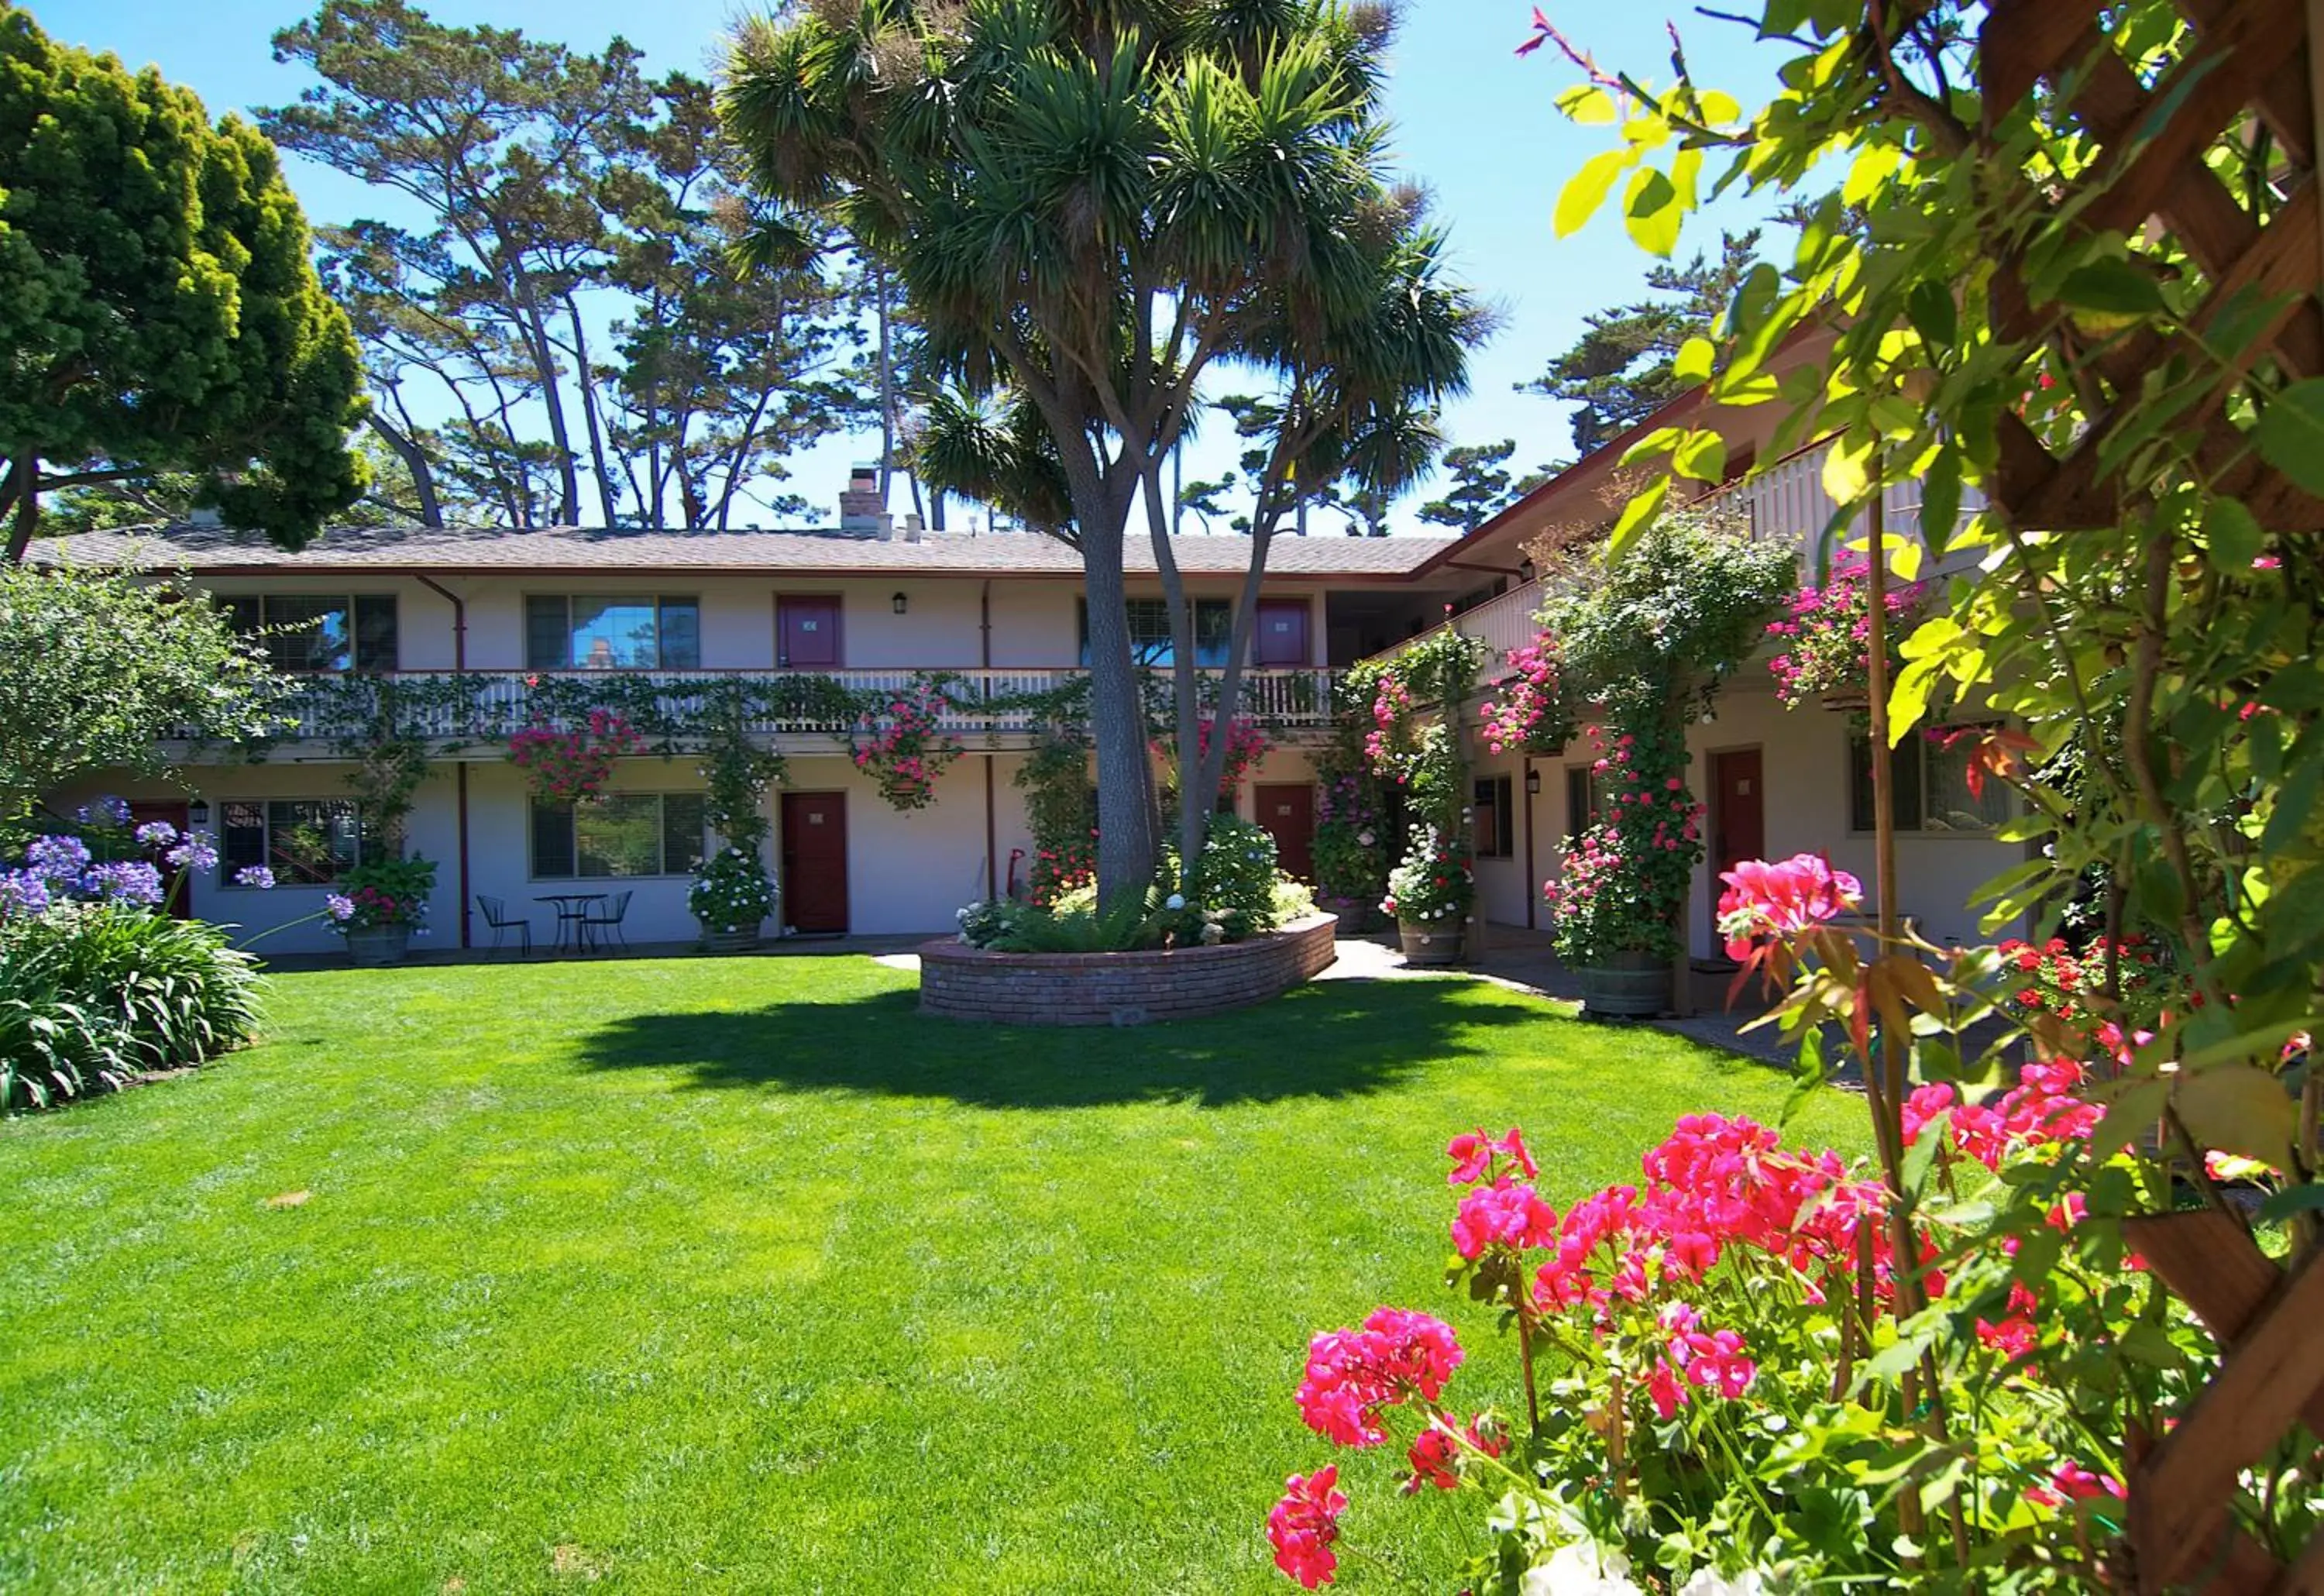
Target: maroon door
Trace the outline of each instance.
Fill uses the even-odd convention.
[[[1310,604],[1305,599],[1262,599],[1258,606],[1256,636],[1251,664],[1258,668],[1294,668],[1310,664],[1309,630]]]
[[[162,872],[167,909],[173,918],[192,918],[191,883],[184,879],[186,872],[170,864],[164,857],[165,848],[146,849],[144,857]],[[130,824],[134,827],[157,821],[166,822],[182,835],[189,827],[189,805],[184,802],[159,801],[130,801]]]
[[[1254,796],[1258,822],[1276,839],[1280,870],[1302,881],[1313,881],[1313,845],[1315,820],[1314,789],[1306,784],[1265,784],[1255,787]]]
[[[1766,856],[1765,804],[1762,751],[1757,747],[1717,752],[1711,755],[1711,855],[1714,884],[1719,873],[1731,870],[1738,862]],[[1711,895],[1715,925],[1716,901],[1720,890],[1715,887]]]
[[[844,794],[829,792],[784,792],[780,802],[781,862],[784,922],[799,932],[844,932],[849,928],[847,853]]]
[[[841,601],[836,595],[779,595],[776,598],[778,667],[806,669],[835,669],[842,665]]]

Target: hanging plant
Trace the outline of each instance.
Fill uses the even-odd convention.
[[[1554,641],[1545,632],[1533,643],[1512,650],[1508,659],[1513,675],[1502,684],[1498,697],[1482,705],[1480,733],[1489,750],[1497,756],[1510,751],[1554,755],[1572,739],[1574,728],[1570,706],[1561,690],[1562,679]]]
[[[1219,791],[1223,798],[1238,791],[1245,776],[1268,752],[1273,745],[1256,718],[1240,714],[1230,722],[1225,760],[1222,771]],[[1215,727],[1215,715],[1204,715],[1197,722],[1196,761],[1207,758]],[[1164,769],[1166,779],[1174,783],[1179,780],[1178,767],[1170,760],[1167,744],[1158,737],[1152,743],[1153,752]]]
[[[1869,587],[1868,561],[1852,554],[1834,562],[1823,586],[1803,587],[1793,599],[1787,615],[1768,623],[1765,632],[1783,649],[1768,662],[1782,702],[1794,710],[1817,698],[1861,701],[1868,687]],[[1925,584],[1914,584],[1890,590],[1886,595],[1886,635],[1891,641],[1891,680],[1903,662],[1895,646],[1915,628],[1928,596]]]
[[[557,802],[593,800],[604,791],[617,761],[637,755],[644,749],[643,740],[624,718],[608,709],[591,710],[580,728],[562,730],[537,724],[515,733],[509,739],[509,757],[523,774],[534,798]]]
[[[881,704],[859,715],[851,736],[851,755],[858,769],[875,779],[883,798],[897,810],[918,809],[933,802],[936,779],[964,752],[958,741],[942,728],[941,720],[953,708],[951,699],[935,680],[918,678]]]

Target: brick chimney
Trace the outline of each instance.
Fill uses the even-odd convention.
[[[893,520],[886,512],[883,497],[879,490],[877,466],[860,464],[853,468],[848,486],[840,496],[840,530],[843,536],[885,540],[892,538]]]

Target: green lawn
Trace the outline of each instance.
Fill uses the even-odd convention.
[[[1439,1149],[1460,1127],[1524,1123],[1554,1201],[1636,1172],[1636,1156],[1690,1108],[1775,1112],[1782,1078],[1656,1033],[1588,1027],[1505,990],[1461,982],[1326,983],[1248,1014],[1178,1027],[1101,1033],[964,1029],[916,1015],[914,978],[854,956],[331,972],[276,978],[267,1043],[189,1077],[0,1127],[0,1204],[11,1229],[0,1303],[0,1590],[384,1591],[1291,1591],[1268,1565],[1259,1524],[1285,1474],[1327,1460],[1291,1405],[1306,1335],[1392,1299],[1451,1317],[1473,1355],[1452,1388],[1467,1403],[1510,1397],[1514,1354],[1440,1285],[1449,1206]],[[1476,1496],[1396,1499],[1392,1456],[1342,1457],[1349,1490],[1344,1589],[1439,1589],[1485,1506]],[[1840,1101],[1817,1104],[1802,1130],[1852,1140],[1855,1120]]]

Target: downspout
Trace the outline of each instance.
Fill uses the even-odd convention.
[[[456,798],[457,871],[460,896],[460,946],[464,951],[472,948],[468,780],[468,761],[456,761]],[[445,598],[454,608],[455,675],[466,675],[466,623],[465,599],[425,573],[415,573],[415,579]]]
[[[1533,772],[1532,756],[1528,754],[1522,759],[1519,781],[1525,811],[1524,844],[1526,904],[1526,923],[1528,929],[1537,929],[1537,907],[1541,892],[1536,876],[1535,796],[1531,789]]]
[[[988,747],[984,762],[984,792],[986,901],[997,900],[997,829],[995,813],[995,761],[997,755]],[[982,581],[980,595],[980,669],[989,671],[991,662],[991,644],[990,610],[991,578]]]

